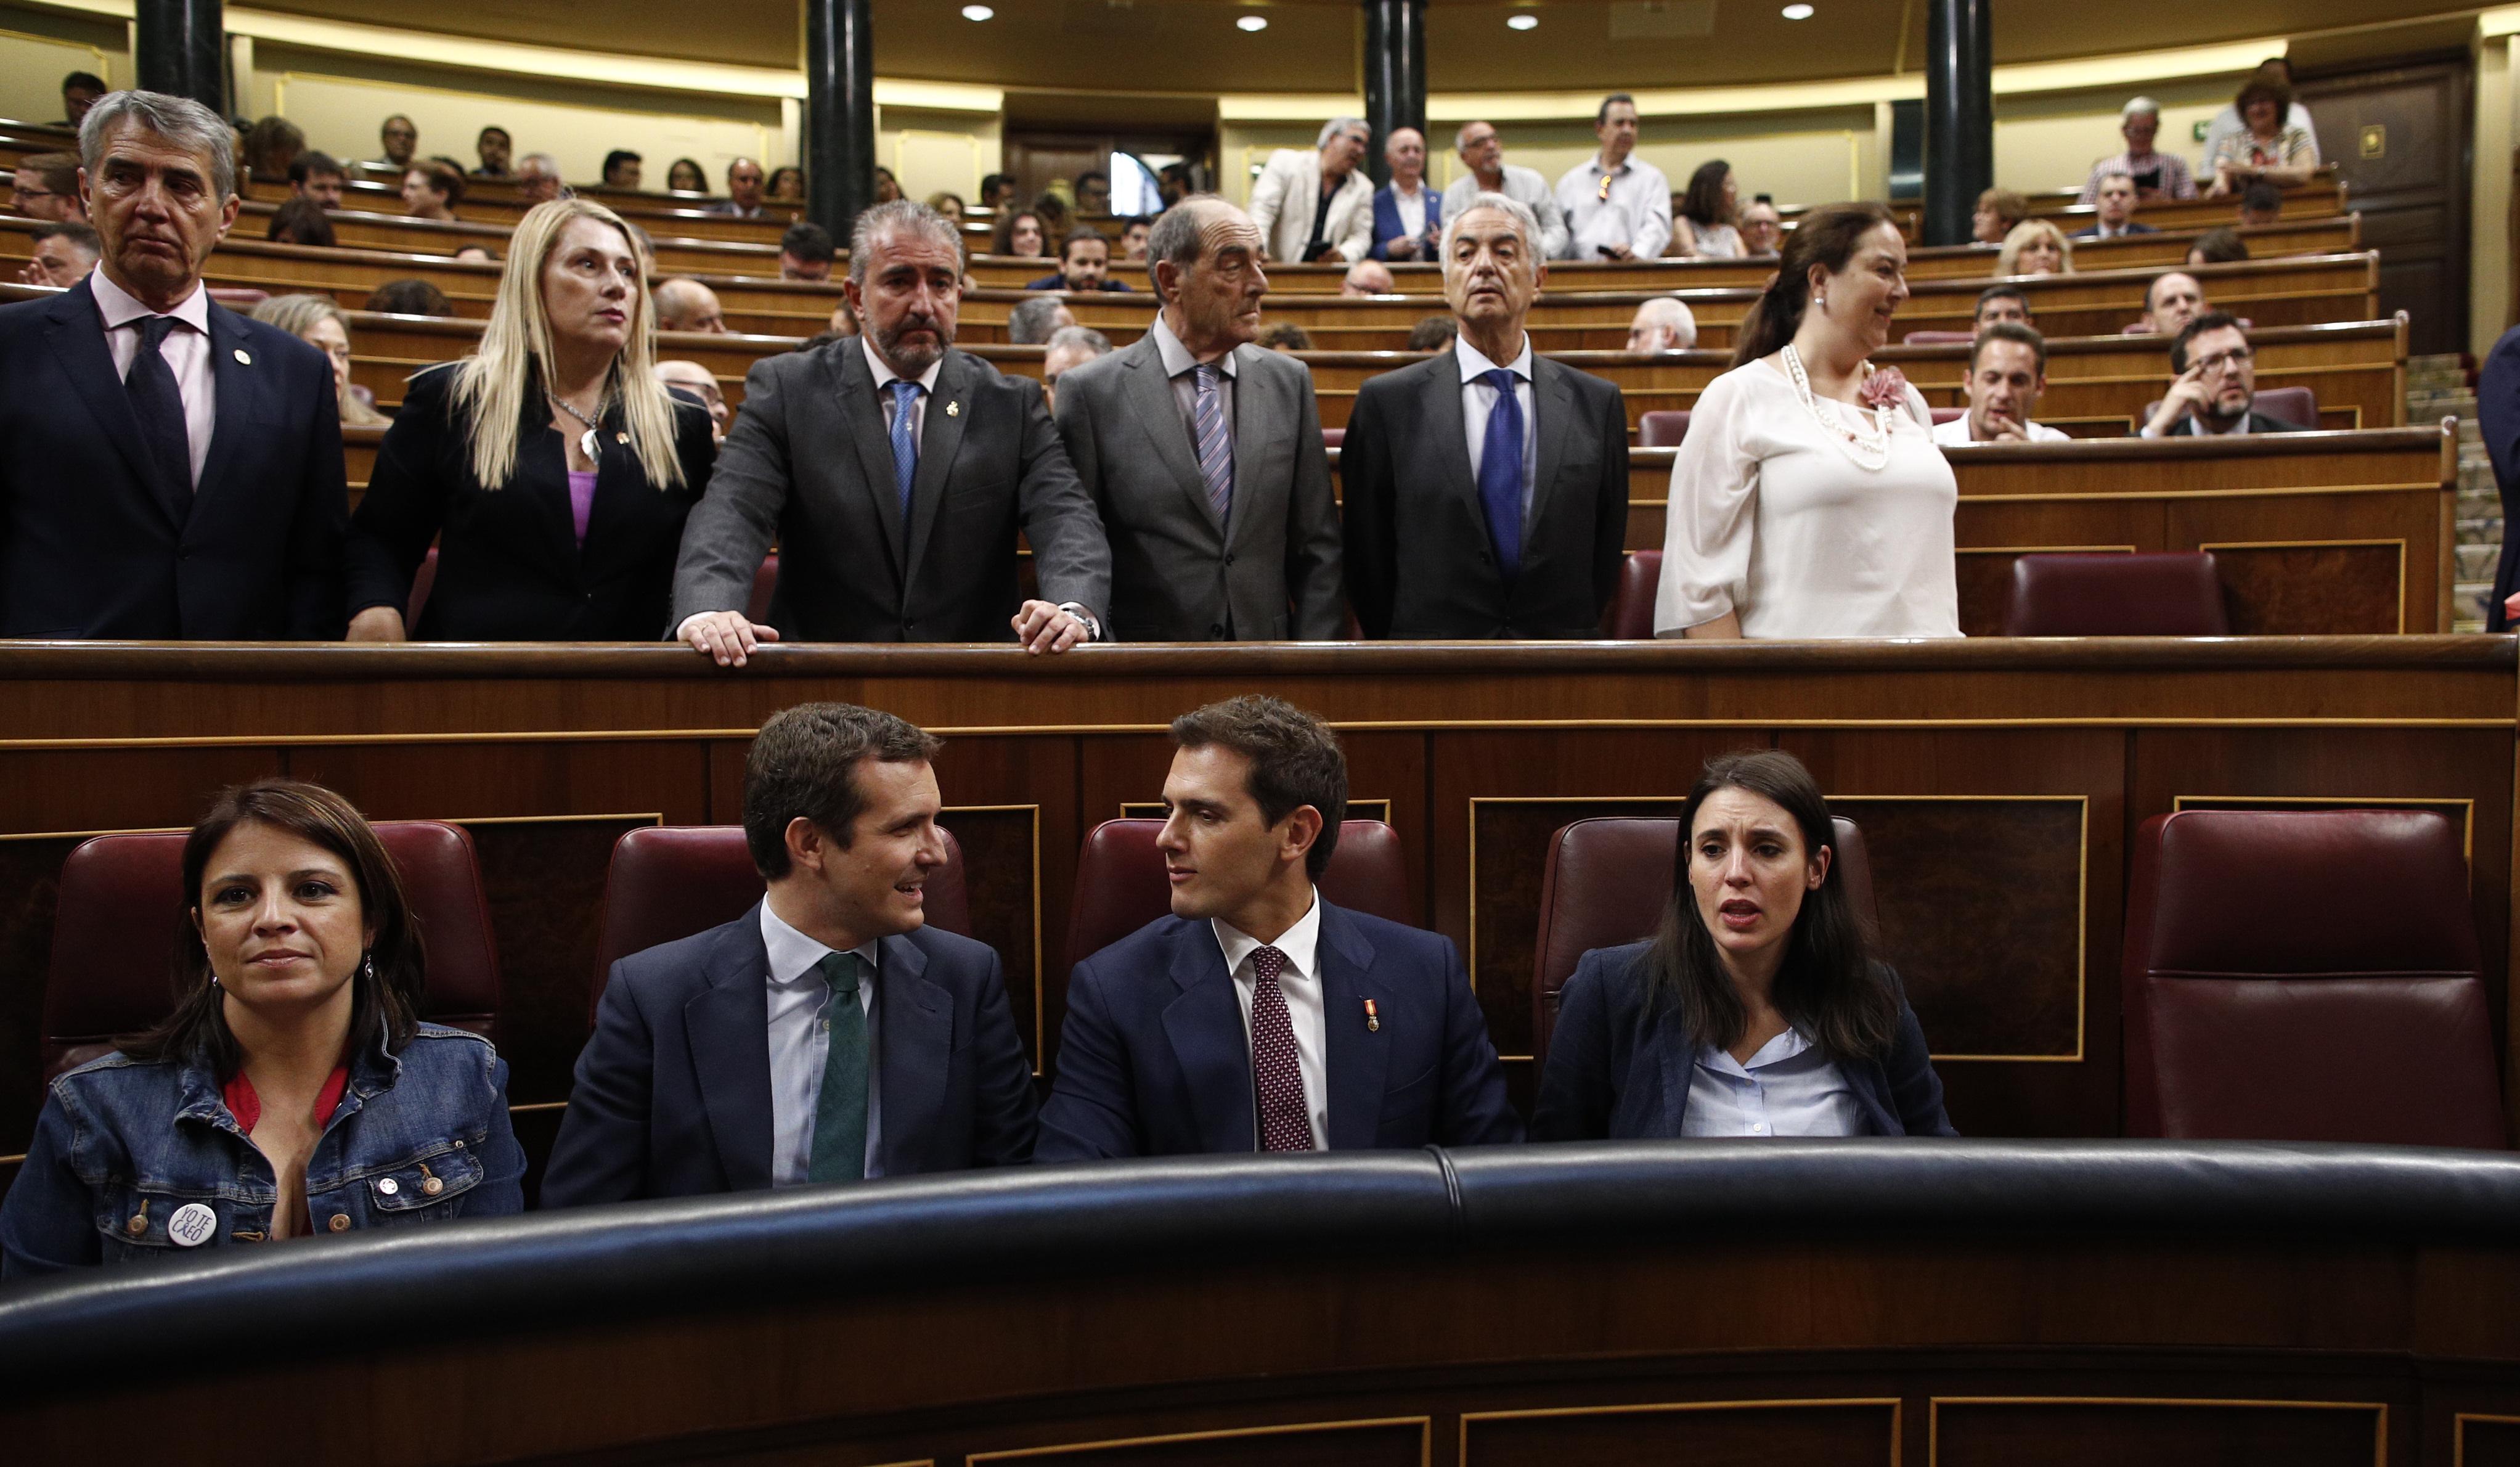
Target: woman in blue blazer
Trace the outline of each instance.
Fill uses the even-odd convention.
[[[1564,989],[1530,1129],[1534,1140],[1727,1136],[1953,1135],[1922,1031],[1892,970],[1871,958],[1833,864],[1831,817],[1817,784],[1799,760],[1779,751],[1726,755],[1707,763],[1688,801],[1673,899],[1657,938],[1586,954]]]

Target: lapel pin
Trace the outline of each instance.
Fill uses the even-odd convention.
[[[951,418],[959,416],[959,401],[948,401],[945,411],[947,416]]]
[[[242,348],[236,348],[233,353],[235,359],[239,364],[248,366],[251,365],[251,358],[249,353]]]
[[[1369,998],[1364,1001],[1365,1013],[1369,1031],[1378,1031],[1379,1026],[1375,1002]]]
[[[626,432],[616,433],[616,443],[624,445],[628,444],[630,440]]]

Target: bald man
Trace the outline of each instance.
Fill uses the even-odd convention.
[[[2197,278],[2183,271],[2171,271],[2157,277],[2148,288],[2142,329],[2153,334],[2175,336],[2190,321],[2210,308]]]
[[[1687,304],[1675,298],[1659,297],[1642,303],[1634,317],[1626,350],[1639,353],[1690,350],[1696,345],[1697,330],[1692,314]]]
[[[1387,265],[1371,259],[1359,261],[1348,269],[1342,280],[1340,295],[1346,297],[1365,297],[1393,294],[1396,290],[1395,280]]]
[[[670,389],[680,390],[700,401],[709,411],[716,441],[722,444],[731,419],[731,411],[715,376],[699,363],[687,360],[670,360],[657,363],[655,370],[657,378]]]
[[[1370,257],[1380,260],[1432,260],[1441,230],[1442,200],[1425,186],[1426,145],[1423,134],[1411,126],[1393,130],[1384,150],[1391,182],[1376,192],[1373,199],[1373,244]]]
[[[712,290],[697,281],[684,277],[674,277],[661,282],[654,288],[653,298],[659,330],[722,334],[729,333],[720,301]]]

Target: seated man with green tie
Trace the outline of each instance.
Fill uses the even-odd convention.
[[[1037,1117],[1030,1067],[1012,1019],[1000,959],[988,945],[923,926],[923,885],[945,860],[933,737],[889,713],[831,702],[789,708],[767,722],[748,753],[742,808],[747,847],[768,887],[763,901],[732,923],[621,959],[610,973],[541,1191],[543,1207],[705,1194],[1017,1164],[1031,1157]]]

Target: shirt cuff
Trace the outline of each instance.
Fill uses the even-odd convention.
[[[1059,603],[1058,608],[1076,618],[1087,628],[1087,641],[1098,642],[1103,640],[1102,631],[1099,619],[1088,609],[1078,602]]]

